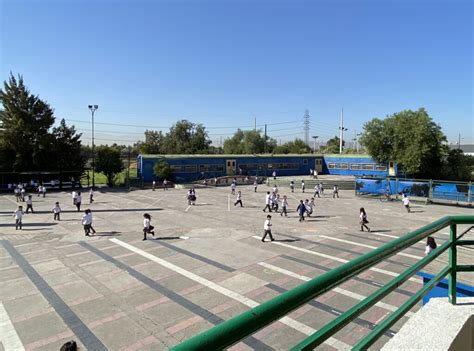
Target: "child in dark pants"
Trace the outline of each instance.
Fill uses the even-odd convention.
[[[24,213],[23,211],[23,207],[21,206],[20,205],[16,211],[15,211],[13,215],[15,218],[15,224],[16,224],[15,228],[16,230],[20,229],[21,231],[22,227],[22,218]]]
[[[54,214],[54,220],[56,220],[60,221],[60,215],[61,209],[59,205],[59,202],[57,202],[56,201],[55,206],[52,210],[52,211]]]
[[[364,208],[360,208],[360,227],[361,227],[360,231],[364,231],[364,226],[370,233],[370,229],[367,225],[368,222],[369,224],[369,222],[367,218],[367,215]]]
[[[31,210],[31,212],[34,213],[32,203],[33,203],[32,199],[32,195],[28,195],[28,198],[26,202],[27,206],[26,211],[26,213],[29,213],[30,208]]]
[[[264,242],[267,235],[269,235],[272,242],[274,239],[272,235],[271,228],[272,224],[271,223],[271,215],[267,215],[267,218],[264,224],[264,234],[261,240],[263,242]]]
[[[144,222],[143,232],[144,236],[143,240],[147,240],[147,233],[149,233],[153,235],[154,237],[154,228],[151,224],[151,216],[147,213],[145,213],[143,214],[144,220],[143,224]]]

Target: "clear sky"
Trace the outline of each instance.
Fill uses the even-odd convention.
[[[127,143],[142,139],[145,128],[166,130],[180,118],[204,124],[216,145],[238,127],[252,129],[256,117],[258,128],[268,123],[268,134],[280,142],[303,136],[303,115],[307,108],[311,116],[311,135],[319,135],[323,141],[337,134],[342,107],[349,139],[362,130],[362,124],[374,117],[382,117],[406,109],[426,108],[435,121],[441,125],[450,142],[457,142],[459,132],[463,143],[474,143],[473,90],[473,9],[471,0],[334,0],[318,1],[178,0],[158,1],[106,0],[102,1],[72,0],[0,0],[1,24],[0,68],[2,80],[8,79],[9,72],[23,75],[30,90],[52,104],[58,118],[64,118],[84,133],[84,143],[90,143],[90,114],[87,104],[98,104],[95,129],[98,143]]]

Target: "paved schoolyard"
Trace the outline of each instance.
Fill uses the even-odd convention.
[[[243,194],[244,208],[234,207],[229,188],[197,189],[197,206],[188,206],[184,189],[123,192],[103,190],[95,193],[96,202],[89,206],[85,195],[82,209],[92,208],[97,235],[85,238],[80,221],[82,213],[76,212],[69,193],[48,193],[46,198],[33,196],[35,213],[24,215],[23,231],[16,231],[12,214],[17,205],[12,195],[0,195],[0,350],[57,350],[66,340],[75,339],[84,350],[159,350],[167,348],[267,300],[398,236],[448,214],[472,214],[472,209],[430,205],[413,205],[413,213],[407,214],[399,202],[389,203],[355,197],[352,191],[341,191],[339,200],[328,196],[317,200],[316,212],[305,223],[299,223],[295,208],[299,199],[309,198],[312,194],[290,193],[288,188],[280,188],[280,194],[288,194],[291,212],[287,218],[273,213],[273,233],[277,241],[262,243],[264,195],[269,188],[261,185],[255,194],[252,186],[238,186]],[[287,318],[274,323],[234,346],[233,350],[284,350],[295,344],[395,276],[424,255],[424,243],[418,245],[363,273],[290,314]],[[338,333],[319,349],[343,349],[352,345],[390,312],[408,298],[421,284],[419,278],[414,278]],[[157,240],[142,241],[143,212],[151,213]],[[366,207],[372,233],[360,232],[358,224],[360,206]],[[52,207],[58,200],[63,210],[60,223],[53,221]],[[373,347],[378,349],[405,321],[405,317]],[[439,243],[448,238],[445,230],[435,236]]]

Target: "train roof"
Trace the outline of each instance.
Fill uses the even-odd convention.
[[[176,159],[180,159],[187,158],[185,159],[196,158],[223,158],[228,159],[249,158],[254,157],[258,158],[279,157],[295,158],[308,157],[326,157],[349,158],[370,158],[370,155],[356,154],[174,154],[170,155],[156,154],[139,154],[139,157],[146,159],[156,159],[161,158]]]

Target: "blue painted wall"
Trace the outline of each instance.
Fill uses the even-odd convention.
[[[164,160],[172,166],[197,166],[196,170],[192,172],[174,172],[175,182],[185,182],[194,181],[206,178],[220,177],[226,175],[226,160],[236,160],[236,174],[240,174],[238,168],[242,168],[242,174],[261,177],[270,176],[275,169],[278,176],[309,175],[309,169],[315,169],[316,159],[322,159],[322,172],[319,174],[329,174],[353,176],[372,176],[387,177],[388,173],[388,169],[386,165],[377,165],[376,162],[369,157],[365,157],[346,155],[341,156],[335,155],[317,156],[319,155],[299,155],[295,156],[289,155],[265,156],[236,155],[208,156],[203,155],[177,156],[169,156],[139,155],[137,160],[138,164],[138,175],[143,178],[145,182],[150,182],[156,179],[153,172],[153,168],[156,162],[160,160]],[[216,171],[202,173],[200,169],[200,165],[214,165],[222,165],[223,170],[218,172]],[[289,169],[281,168],[281,164],[291,164],[296,166]],[[245,169],[247,164],[258,165],[250,169]],[[346,165],[346,169],[341,169],[340,165]],[[276,164],[276,168],[269,166]],[[367,169],[356,169],[365,167]]]

